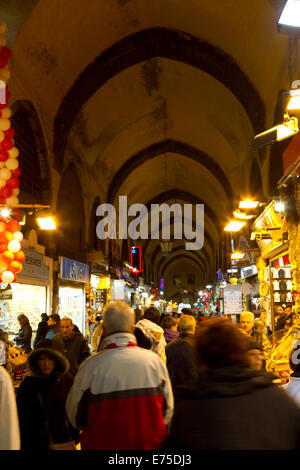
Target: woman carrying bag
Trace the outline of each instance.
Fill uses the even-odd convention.
[[[69,423],[65,410],[65,405],[68,394],[73,382],[73,376],[68,372],[69,368],[69,362],[62,354],[48,347],[43,347],[50,342],[44,339],[39,348],[35,349],[28,357],[28,365],[32,375],[26,377],[20,386],[17,395],[17,404],[19,417],[21,437],[21,450],[38,450],[42,451],[53,450],[76,450],[76,445],[75,440],[78,441],[78,433]]]

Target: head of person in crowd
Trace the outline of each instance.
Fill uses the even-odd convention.
[[[265,326],[264,322],[259,319],[260,320],[256,320],[254,323],[254,326],[258,332],[262,332],[263,331]]]
[[[135,323],[136,323],[144,318],[144,316],[142,310],[138,307],[137,306],[134,310],[135,314]]]
[[[127,332],[132,333],[134,330],[135,319],[135,315],[134,311],[127,303],[120,301],[112,302],[105,307],[103,319],[103,334],[106,336],[118,332]]]
[[[63,337],[67,339],[72,337],[71,336],[73,335],[74,325],[71,318],[67,317],[63,317],[60,322],[61,334],[62,332]]]
[[[177,330],[177,321],[170,315],[168,315],[164,317],[162,323],[162,328],[164,329]]]
[[[181,311],[182,314],[185,315],[189,315],[195,317],[194,311],[190,308],[183,308]]]
[[[49,317],[48,317],[47,313],[42,313],[41,316],[41,321],[46,322],[47,322]]]
[[[22,328],[27,325],[31,325],[30,324],[28,317],[23,314],[19,314],[17,318],[19,323],[21,327]]]
[[[57,351],[47,346],[47,340],[44,340],[39,347],[34,350],[28,357],[28,365],[32,375],[36,377],[40,377],[42,378],[50,376],[51,374],[55,374],[59,375],[65,373],[69,370],[69,363],[65,356]]]
[[[263,348],[257,343],[253,341],[249,341],[248,353],[248,357],[249,363],[250,368],[257,370],[261,370],[263,366],[264,356]]]
[[[292,314],[292,310],[290,306],[286,306],[284,310],[284,312],[288,317]]]
[[[57,324],[55,325],[60,325],[61,319],[59,315],[57,314],[51,314],[48,319],[48,326],[54,325]]]
[[[279,316],[283,314],[284,310],[282,306],[277,306],[276,311],[276,316]]]
[[[182,315],[180,318],[180,320],[178,326],[178,330],[180,334],[180,335],[184,335],[188,334],[192,335],[195,334],[196,325],[196,321],[194,317],[190,315]]]
[[[195,350],[200,366],[212,369],[230,366],[248,367],[249,362],[248,357],[248,349],[249,341],[247,336],[242,333],[236,325],[223,318],[214,318],[203,323],[198,333],[195,337]]]
[[[292,348],[290,353],[289,362],[290,368],[292,371],[291,376],[294,377],[300,377],[300,340],[298,340],[293,343]]]
[[[246,311],[244,312],[242,312],[240,316],[240,328],[241,328],[248,334],[250,334],[254,325],[254,315],[252,312]]]
[[[260,319],[264,324],[265,326],[267,323],[267,311],[265,310],[263,310],[260,315]]]
[[[100,322],[102,319],[100,315],[97,315],[95,318],[95,322]]]
[[[152,322],[157,324],[158,326],[160,323],[160,316],[161,318],[160,312],[158,308],[154,306],[151,306],[147,308],[144,313],[144,318],[147,319]]]

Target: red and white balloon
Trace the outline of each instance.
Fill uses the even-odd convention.
[[[7,82],[10,77],[10,73],[8,69],[8,61],[11,56],[11,51],[6,46],[6,40],[3,34],[6,30],[6,24],[0,20],[0,127],[0,205],[15,205],[19,203],[19,177],[21,173],[18,160],[19,152],[14,143],[14,138],[15,132],[11,126],[11,111],[8,105],[9,94]],[[5,217],[0,215],[0,280],[4,283],[11,283],[16,281],[17,275],[22,269],[22,263],[25,257],[21,244],[24,236],[20,230],[19,219],[19,209],[14,208],[10,210],[11,216]]]

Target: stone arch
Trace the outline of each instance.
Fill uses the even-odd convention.
[[[168,140],[156,143],[142,150],[127,160],[127,161],[116,173],[109,185],[107,193],[107,200],[109,203],[113,203],[119,189],[128,176],[138,167],[147,161],[155,157],[168,152],[178,154],[192,159],[203,166],[214,175],[227,195],[229,200],[233,201],[233,191],[230,183],[226,175],[216,162],[209,155],[190,145],[171,139],[166,139]]]
[[[89,251],[100,251],[105,252],[105,240],[102,240],[97,237],[96,230],[98,219],[96,215],[96,211],[97,207],[101,204],[100,198],[97,196],[94,200],[91,211],[90,215],[89,224]]]
[[[265,109],[264,104],[259,94],[244,72],[239,67],[232,57],[227,54],[221,49],[188,33],[182,31],[160,27],[156,27],[137,32],[122,39],[96,57],[93,63],[87,66],[79,76],[63,99],[54,120],[54,140],[53,147],[56,170],[61,171],[63,167],[64,155],[68,137],[75,117],[86,101],[102,86],[117,74],[131,66],[156,57],[162,57],[179,61],[198,68],[212,76],[230,90],[243,106],[256,133],[263,132],[265,121]]]
[[[38,114],[32,102],[28,100],[17,100],[12,107],[12,127],[15,131],[15,138],[14,136],[15,145],[19,151],[19,162],[22,173],[20,180],[20,203],[35,204],[51,205],[51,176],[48,158],[48,154],[44,135]]]
[[[284,172],[283,169],[283,154],[290,142],[292,137],[284,140],[273,144],[270,149],[269,162],[268,189],[269,196],[275,193],[277,189],[277,185],[279,180],[282,176]],[[274,116],[274,120],[273,124],[274,126],[282,122],[283,120],[285,108],[285,90],[280,90],[277,95],[277,98]]]
[[[59,255],[70,257],[84,259],[85,245],[84,232],[85,234],[85,216],[83,196],[80,180],[74,163],[70,163],[65,169],[62,176],[59,189],[56,208],[56,216],[58,223],[57,244],[57,248]]]
[[[261,200],[263,197],[263,184],[261,175],[261,171],[256,158],[254,158],[252,164],[250,176],[250,180],[249,187],[251,197],[255,198],[257,200]]]
[[[164,266],[161,271],[161,273],[159,269],[158,272],[158,278],[160,277],[164,277],[164,274],[166,270],[171,263],[175,261],[179,258],[183,258],[187,259],[197,265],[197,266],[201,271],[203,273],[203,277],[205,280],[205,272],[202,265],[190,255],[188,254],[179,254],[169,260]]]

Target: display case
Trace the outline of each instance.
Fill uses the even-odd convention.
[[[293,296],[292,292],[293,282],[291,275],[291,270],[287,267],[282,267],[278,268],[272,267],[271,270],[271,276],[273,299],[274,305],[275,307],[284,305],[287,306],[293,306]]]

